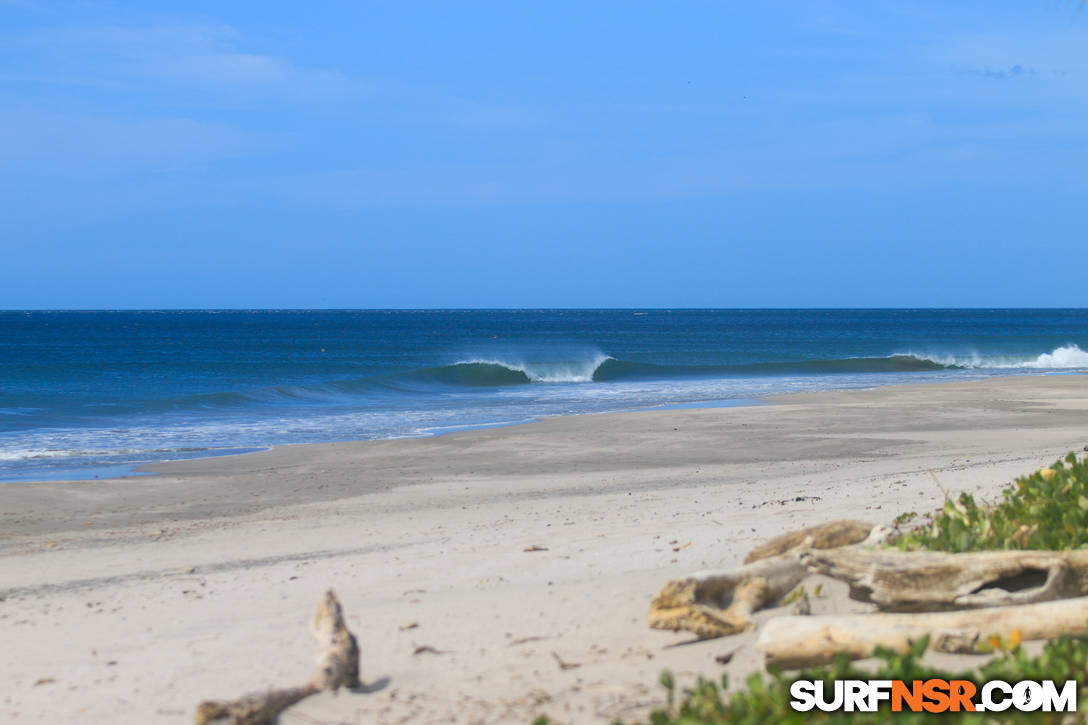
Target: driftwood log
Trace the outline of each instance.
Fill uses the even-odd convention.
[[[652,600],[649,621],[652,628],[676,631],[683,630],[690,631],[703,638],[727,636],[753,628],[752,613],[779,600],[802,581],[807,573],[798,556],[788,555],[768,558],[730,570],[697,572],[683,579],[670,581]]]
[[[1001,551],[953,554],[934,552],[908,552],[848,547],[834,550],[807,550],[801,556],[808,569],[846,582],[850,585],[850,597],[856,600],[875,603],[883,611],[931,611],[1026,604],[1088,595],[1088,551]]]
[[[331,690],[335,693],[341,687],[349,689],[359,687],[358,665],[359,653],[355,637],[346,627],[339,601],[332,590],[328,590],[319,604],[312,620],[311,628],[318,645],[317,670],[308,682],[299,687],[272,689],[266,692],[253,693],[233,701],[205,701],[198,706],[195,716],[196,725],[225,722],[231,725],[272,725],[285,709],[305,698],[323,690]]]
[[[771,619],[763,625],[757,644],[768,662],[774,662],[785,668],[795,668],[830,662],[840,652],[854,658],[871,656],[878,646],[902,652],[907,651],[911,642],[928,635],[931,649],[946,652],[964,653],[975,652],[993,636],[1009,637],[1014,630],[1019,630],[1022,640],[1047,639],[1059,636],[1085,633],[1088,628],[1088,596],[1049,602],[1017,606],[930,613],[884,613],[832,616],[788,616]]]
[[[820,525],[810,527],[780,535],[751,550],[743,562],[748,564],[762,559],[808,549],[832,549],[864,542],[874,530],[874,525],[852,520],[837,520]]]
[[[335,693],[340,688],[352,689],[360,687],[359,672],[359,652],[356,637],[347,629],[340,603],[334,592],[330,589],[325,594],[317,608],[311,623],[311,630],[318,643],[317,670],[310,682],[320,685],[321,689],[331,690]]]
[[[801,582],[807,573],[798,554],[811,548],[827,548],[851,545],[864,541],[875,543],[874,536],[884,536],[881,527],[850,520],[839,520],[782,535],[752,550],[745,559],[745,565],[734,569],[698,572],[681,579],[670,581],[652,600],[649,621],[652,628],[676,631],[683,630],[690,631],[705,639],[726,636],[754,628],[753,612],[776,603]]]

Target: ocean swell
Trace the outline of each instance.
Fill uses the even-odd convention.
[[[980,369],[1071,369],[1088,368],[1088,352],[1073,344],[1056,348],[1052,351],[1034,356],[996,355],[943,355],[906,353],[875,357],[861,357],[705,365],[669,364],[623,360],[604,355],[582,361],[538,363],[509,362],[495,359],[475,359],[411,373],[449,384],[478,386],[521,385],[535,383],[578,383],[722,376],[804,375],[922,372]]]
[[[1088,369],[1088,353],[1072,343],[1038,355],[1002,355],[906,353],[885,356],[709,364],[676,364],[625,360],[602,354],[591,354],[575,360],[516,361],[493,358],[471,358],[448,364],[362,377],[337,379],[296,385],[276,385],[155,399],[85,404],[82,415],[98,407],[107,415],[177,412],[189,410],[228,411],[252,407],[282,407],[342,405],[382,408],[392,396],[439,393],[476,388],[495,388],[536,385],[579,384],[678,380],[914,373],[973,370],[1059,370]],[[13,421],[27,409],[0,409]]]

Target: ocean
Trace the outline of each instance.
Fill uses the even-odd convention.
[[[670,407],[752,404],[777,393],[1088,370],[1088,310],[988,309],[932,310],[576,310],[165,311],[0,311],[0,481],[82,479],[128,474],[143,463],[256,450],[280,444],[423,436],[474,427],[516,424],[551,416]]]

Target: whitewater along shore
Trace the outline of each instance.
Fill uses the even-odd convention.
[[[284,714],[282,723],[525,722],[544,712],[565,723],[635,717],[664,702],[657,675],[667,667],[681,680],[728,670],[736,683],[760,664],[753,633],[689,644],[691,635],[650,630],[646,621],[650,600],[666,581],[697,570],[738,565],[750,548],[785,531],[846,516],[888,525],[899,512],[936,508],[946,491],[992,497],[1008,482],[1088,443],[1088,377],[1058,375],[783,396],[755,406],[562,417],[514,427],[460,432],[432,438],[282,447],[248,455],[156,465],[154,476],[92,482],[0,484],[0,712],[15,722],[185,722],[200,701],[303,682],[314,669],[308,618],[327,587],[335,588],[360,645],[362,691],[310,697]],[[815,613],[863,611],[834,586],[812,604]],[[725,668],[714,659],[733,654]]]

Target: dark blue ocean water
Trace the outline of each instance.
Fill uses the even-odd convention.
[[[998,374],[1032,374],[1088,368],[1088,310],[451,310],[442,311],[166,311],[0,312],[0,481],[113,475],[136,463],[233,452],[277,444],[430,435],[462,427],[523,422],[547,416],[751,400],[780,392],[978,378]]]

